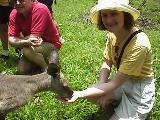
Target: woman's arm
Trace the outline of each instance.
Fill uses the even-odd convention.
[[[89,88],[85,89],[87,90],[79,91],[75,91],[72,98],[69,100],[67,101],[69,102],[73,102],[79,98],[85,98],[96,97],[106,95],[112,92],[117,88],[123,84],[128,78],[129,76],[124,74],[120,72],[118,72],[112,80],[106,83],[103,83],[99,84],[96,86]]]
[[[105,83],[107,81],[110,74],[112,65],[112,61],[105,59],[101,67],[101,70],[100,71],[98,83]]]

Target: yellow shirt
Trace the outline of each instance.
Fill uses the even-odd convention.
[[[3,6],[9,6],[9,0],[0,0],[0,5]]]
[[[152,53],[151,46],[150,42],[147,36],[144,32],[141,32],[134,36],[127,46],[126,47],[124,51],[123,56],[122,55],[120,66],[118,70],[123,73],[129,75],[140,78],[145,78],[154,76],[153,75],[153,70],[151,65],[152,61],[151,56]],[[109,60],[112,60],[113,63],[116,67],[116,63],[115,58],[118,54],[118,57],[123,46],[127,39],[123,41],[123,42],[119,47],[119,48],[118,52],[115,52],[115,49],[117,45],[116,41],[116,37],[113,33],[109,33],[107,37],[106,47],[104,51],[104,57]],[[132,33],[136,31],[138,29],[134,28],[132,31]],[[127,38],[130,36],[129,34]]]

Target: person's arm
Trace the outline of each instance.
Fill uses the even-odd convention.
[[[9,42],[12,46],[21,48],[21,47],[36,46],[40,45],[42,43],[42,39],[38,36],[40,35],[34,35],[32,34],[26,37],[20,38],[22,37],[17,37],[9,36]]]
[[[21,48],[22,47],[31,46],[31,43],[27,40],[21,38],[10,36],[9,37],[9,42],[13,47],[17,47]]]
[[[106,95],[110,93],[120,86],[126,81],[129,76],[124,74],[120,72],[118,72],[114,78],[113,76],[113,79],[107,83],[102,83],[96,86],[89,88],[86,89],[82,91],[75,91],[72,98],[69,100],[67,101],[69,102],[73,102],[77,100],[79,98],[88,98],[101,96]]]
[[[110,74],[112,65],[112,61],[105,59],[105,60],[102,65],[100,70],[99,79],[97,82],[100,83],[105,83],[107,81]]]

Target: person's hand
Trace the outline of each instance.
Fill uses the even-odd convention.
[[[79,98],[83,98],[84,96],[84,95],[83,91],[74,91],[72,97],[72,98],[65,102],[70,103],[74,102]]]
[[[27,36],[23,39],[27,40],[29,46],[37,46],[41,45],[42,41],[43,42],[42,38],[37,36],[31,35]]]
[[[40,38],[36,39],[38,38],[34,39],[36,38],[31,38],[29,39],[33,46],[37,46],[41,45],[42,41],[43,42],[42,38],[38,37]]]

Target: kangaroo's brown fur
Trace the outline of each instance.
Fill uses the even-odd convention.
[[[56,76],[48,75],[52,73],[52,66],[51,68],[49,67],[50,68],[49,74],[46,72],[40,74],[29,76],[31,75],[8,75],[0,74],[0,120],[3,120],[8,113],[24,105],[31,99],[34,94],[39,92],[44,91],[52,90],[52,91],[57,93],[61,96],[67,97],[71,97],[73,92],[72,91],[67,85],[67,83],[62,73],[61,73]]]

